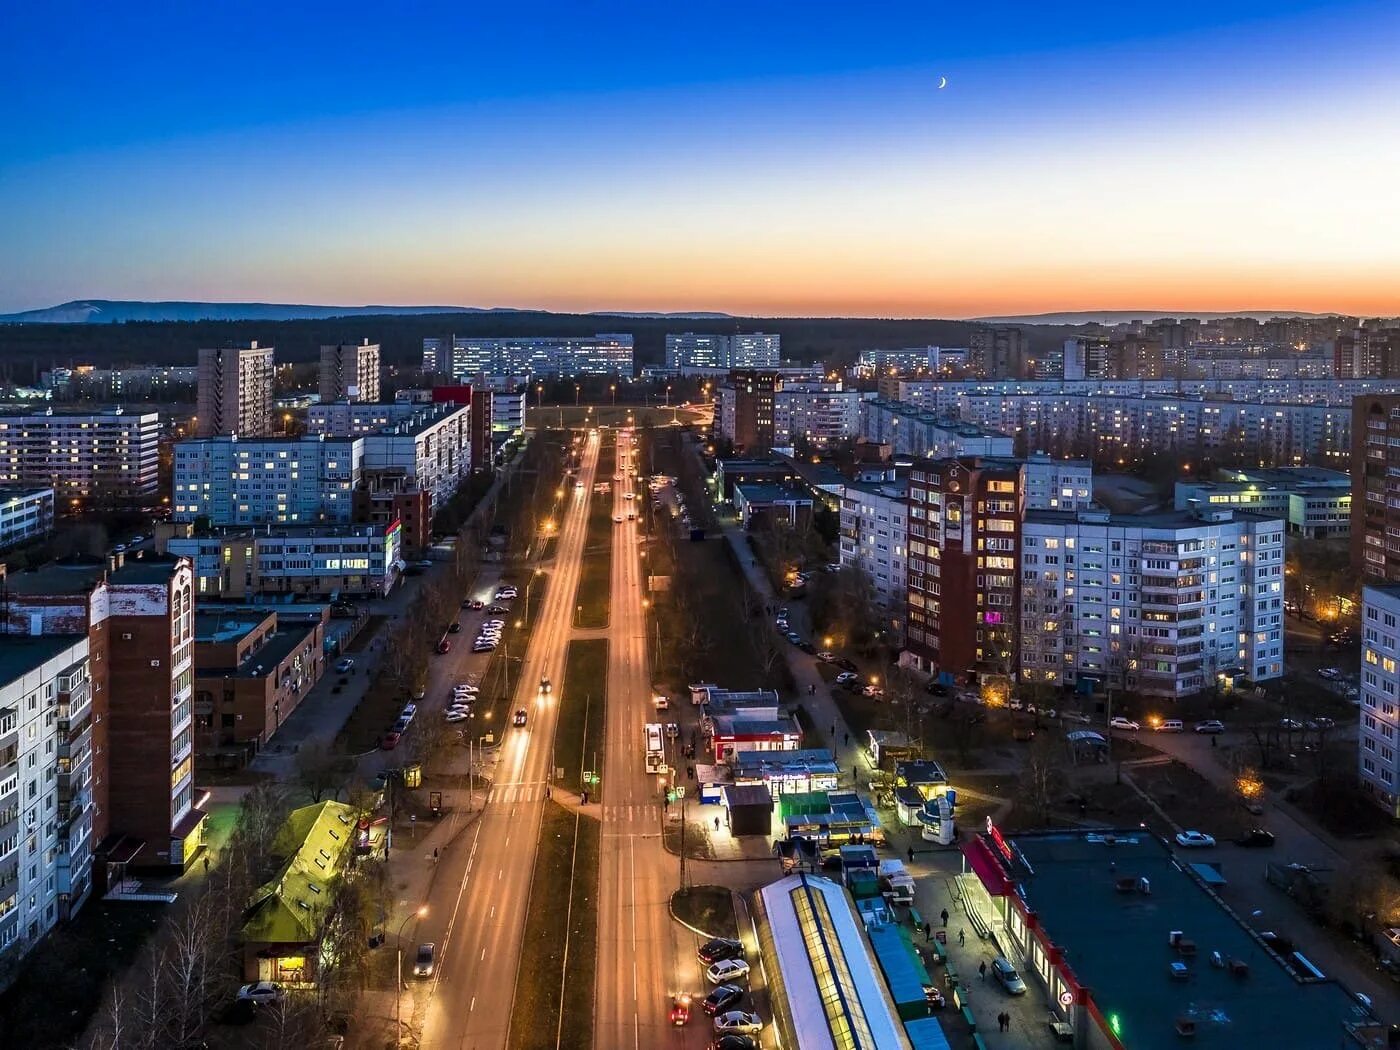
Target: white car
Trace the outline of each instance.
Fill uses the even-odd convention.
[[[450,709],[446,712],[445,719],[448,724],[454,724],[468,719],[472,716],[466,711],[458,709]]]
[[[239,990],[237,996],[238,1000],[260,1004],[267,1004],[281,1001],[284,995],[283,990],[279,984],[269,981],[260,981],[244,985]]]
[[[480,691],[478,686],[470,683],[458,683],[453,686],[454,693],[463,693],[474,694]]]
[[[489,619],[484,621],[483,622],[483,628],[503,628],[505,625],[505,621],[500,619]]]
[[[476,653],[493,652],[496,647],[496,643],[488,641],[479,640],[472,646],[472,652]]]
[[[1180,846],[1189,848],[1202,847],[1213,847],[1216,843],[1212,836],[1193,830],[1179,832],[1175,837],[1177,842]]]
[[[858,681],[859,676],[854,672],[847,671],[841,673],[836,676],[835,681],[839,684],[844,684]]]
[[[1137,731],[1141,728],[1139,723],[1124,717],[1116,716],[1109,721],[1109,728],[1132,731]]]
[[[719,1033],[737,1033],[757,1035],[763,1030],[763,1020],[755,1013],[740,1011],[730,1011],[717,1016],[714,1021],[714,1032]]]
[[[1341,673],[1339,669],[1334,667],[1323,667],[1318,670],[1317,674],[1324,679],[1333,680],[1337,679],[1341,677]]]
[[[706,976],[711,984],[718,985],[732,982],[743,978],[747,978],[750,972],[750,966],[746,961],[739,959],[727,959],[714,963],[706,969]]]

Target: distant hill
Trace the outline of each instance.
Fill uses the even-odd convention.
[[[157,302],[97,300],[78,300],[48,308],[0,315],[0,323],[50,324],[151,322],[316,320],[337,317],[368,316],[399,316],[468,313],[503,313],[518,312],[508,308],[485,308],[450,306],[343,306],[253,303],[224,303],[179,301]]]
[[[1189,317],[1205,320],[1246,316],[1263,322],[1273,318],[1319,318],[1339,315],[1335,313],[1312,313],[1293,310],[1245,310],[1218,312],[1206,311],[1143,309],[1139,310],[1097,310],[1020,315],[977,317],[968,320],[975,323],[1067,325],[1071,326],[1095,323],[1111,325],[1138,320],[1146,321],[1169,317]]]

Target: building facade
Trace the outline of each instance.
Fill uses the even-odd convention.
[[[1361,787],[1394,818],[1400,817],[1400,735],[1400,643],[1400,585],[1366,586],[1363,590],[1363,651],[1360,688],[1360,725],[1358,769]]]
[[[255,597],[308,598],[384,597],[389,594],[402,573],[401,526],[395,522],[334,526],[284,526],[259,529],[226,528],[207,535],[178,535],[165,540],[166,552],[192,560],[199,598],[241,601]]]
[[[375,403],[380,399],[380,346],[364,339],[361,344],[323,345],[320,349],[319,393],[322,404],[340,401]]]
[[[0,550],[8,549],[46,536],[52,531],[55,511],[54,492],[52,488],[26,488],[15,486],[0,486]]]
[[[633,376],[633,337],[629,334],[606,333],[587,337],[494,337],[486,338],[452,337],[450,349],[441,340],[424,340],[424,371],[446,375],[454,381],[467,381],[477,374],[541,377],[551,376],[610,375],[629,377]]]
[[[79,909],[91,886],[90,737],[91,702],[86,637],[0,636],[0,964],[22,957],[58,923]],[[79,813],[77,830],[68,818]]]
[[[1227,507],[1285,519],[1289,534],[1314,539],[1346,536],[1350,532],[1352,479],[1344,472],[1315,467],[1284,468],[1224,469],[1217,471],[1215,480],[1176,482],[1174,504],[1177,511],[1197,506]]]
[[[1400,581],[1400,395],[1358,397],[1353,405],[1351,435],[1351,549],[1353,566],[1369,584]]]
[[[732,359],[729,336],[713,334],[686,333],[667,333],[665,337],[665,361],[668,368],[681,369],[697,367],[728,368]]]
[[[1243,677],[1256,681],[1280,677],[1283,671],[1284,520],[1213,507],[1190,511],[1118,516],[1096,509],[1028,512],[1022,524],[1020,570],[1020,678],[1029,683],[1179,698]]]
[[[868,483],[851,482],[844,488],[840,513],[839,558],[841,566],[859,568],[870,581],[886,619],[897,634],[902,634],[907,603],[908,511],[908,482],[889,475],[885,480]]]
[[[860,391],[842,389],[840,382],[786,383],[773,395],[774,441],[789,445],[802,441],[818,447],[824,447],[857,435],[860,423]]]
[[[212,526],[330,522],[350,522],[352,514],[352,493],[360,482],[365,458],[365,438],[337,439],[311,435],[287,439],[247,439],[220,437],[178,443],[174,448],[172,521],[189,523],[205,517]]]
[[[867,398],[857,403],[860,437],[878,444],[888,444],[894,454],[932,459],[974,455],[1011,456],[1014,450],[1013,435],[968,422],[945,418],[910,403]]]
[[[47,413],[0,415],[0,485],[52,487],[57,506],[67,510],[88,504],[147,502],[158,490],[160,420],[158,413],[126,413],[120,408],[100,413],[77,415]]]
[[[249,437],[265,436],[272,432],[272,406],[274,386],[274,349],[253,342],[245,346],[200,349],[198,369],[197,436],[208,437],[221,435]]]

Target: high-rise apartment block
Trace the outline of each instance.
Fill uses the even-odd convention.
[[[227,436],[178,443],[174,449],[172,521],[192,522],[204,517],[213,526],[274,523],[350,522],[352,511],[352,493],[360,479],[365,456],[363,438],[336,439],[313,435],[290,439],[241,439]]]
[[[380,399],[380,346],[365,339],[361,344],[323,345],[320,350],[319,395],[322,404],[343,401],[375,403]]]
[[[1026,376],[1027,362],[1032,357],[1028,338],[1020,328],[1013,327],[975,328],[969,338],[969,365],[975,375],[990,379],[1018,379]]]
[[[204,437],[224,435],[247,437],[265,436],[272,432],[272,407],[274,384],[274,349],[253,342],[246,346],[199,349],[197,420],[197,436]]]
[[[68,511],[76,504],[141,503],[156,494],[158,485],[160,419],[157,413],[127,413],[119,409],[75,416],[51,412],[0,415],[0,484],[52,486],[58,506]]]
[[[755,368],[778,367],[781,357],[781,338],[779,334],[756,333],[739,333],[730,337],[730,355],[728,364],[733,368]]]
[[[1400,819],[1400,707],[1400,616],[1400,585],[1389,584],[1381,586],[1366,586],[1363,591],[1363,642],[1360,691],[1359,776],[1361,786],[1394,818]]]
[[[79,908],[91,889],[91,820],[89,786],[91,774],[91,699],[86,636],[0,636],[0,966],[26,953],[60,921]],[[77,810],[83,835],[74,840],[69,818]]]
[[[1019,665],[1022,682],[1071,687],[1092,682],[1092,689],[1176,698],[1195,694],[1218,682],[1229,684],[1241,677],[1256,681],[1280,677],[1283,667],[1283,520],[1209,507],[1196,510],[1120,516],[1096,508],[1073,511],[1027,511],[1021,527]]]
[[[727,335],[687,332],[666,334],[666,367],[681,369],[710,367],[725,368],[773,368],[779,365],[781,358],[781,338],[779,334],[757,333],[742,333]]]
[[[1351,431],[1351,552],[1353,565],[1367,583],[1387,583],[1400,581],[1400,395],[1357,397],[1353,404]]]
[[[423,371],[446,376],[455,382],[467,381],[477,375],[546,377],[550,376],[615,375],[630,378],[633,374],[633,338],[631,334],[605,333],[587,337],[494,337],[484,338],[452,337],[450,347],[439,339],[424,339]]]

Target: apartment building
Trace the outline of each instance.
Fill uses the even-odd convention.
[[[1026,363],[1031,357],[1029,339],[1020,328],[1013,327],[975,328],[969,336],[969,365],[974,374],[987,379],[1021,378],[1026,375]]]
[[[248,437],[266,436],[272,432],[272,405],[274,386],[274,349],[252,342],[245,346],[200,349],[198,359],[197,437],[209,437],[221,435]]]
[[[860,377],[936,375],[940,372],[942,364],[942,347],[930,345],[925,347],[897,349],[868,349],[860,352],[854,371]]]
[[[974,423],[945,418],[910,403],[867,398],[858,402],[859,421],[858,430],[860,438],[880,444],[888,444],[894,454],[933,459],[973,455],[1010,456],[1014,450],[1014,439],[1011,434],[984,427]]]
[[[383,597],[390,593],[402,573],[402,529],[398,521],[348,525],[279,525],[259,529],[225,528],[196,536],[190,529],[163,540],[166,552],[191,560],[199,598],[239,601],[259,597],[341,599],[351,597]]]
[[[1195,694],[1216,682],[1228,684],[1241,677],[1260,682],[1283,674],[1284,520],[1208,506],[1195,510],[1119,516],[1096,508],[1065,511],[1030,510],[1025,515],[1021,529],[1019,666],[1021,681],[1092,691],[1113,690],[1174,699]]]
[[[1363,590],[1363,652],[1360,691],[1360,724],[1358,769],[1361,787],[1393,818],[1400,819],[1400,712],[1396,709],[1400,701],[1400,627],[1400,585],[1366,586]]]
[[[1020,557],[1022,521],[1028,510],[1051,509],[1075,512],[1090,505],[1092,485],[1088,465],[1040,458],[970,457],[917,461],[909,475],[906,650],[901,659],[916,669],[950,682],[974,681],[985,675],[1009,677],[1016,671]]]
[[[91,886],[90,813],[86,794],[91,776],[90,736],[87,731],[91,714],[86,637],[4,636],[0,637],[0,972],[29,951],[47,933],[81,906]],[[86,832],[75,841],[68,819],[76,811]]]
[[[1197,506],[1228,507],[1285,520],[1289,534],[1313,539],[1346,536],[1350,531],[1352,479],[1346,473],[1318,467],[1283,467],[1271,468],[1219,469],[1212,480],[1178,481],[1175,486],[1174,506],[1178,511]]]
[[[594,375],[615,375],[630,378],[633,374],[633,336],[625,333],[604,333],[586,337],[495,337],[483,338],[453,337],[449,346],[441,340],[424,340],[423,371],[447,376],[457,383],[480,374],[536,377]]]
[[[5,550],[44,537],[52,531],[55,511],[55,495],[52,487],[42,487],[0,486],[0,550]]]
[[[728,368],[731,364],[731,348],[730,337],[724,335],[687,333],[667,333],[665,337],[665,363],[668,368],[682,369],[695,367],[710,368]]]
[[[1351,562],[1369,584],[1400,581],[1400,399],[1399,395],[1358,397],[1353,405],[1352,415],[1350,460],[1351,472]]]
[[[400,522],[402,555],[406,559],[420,559],[425,557],[432,541],[433,503],[431,493],[418,485],[416,478],[408,477],[398,470],[367,468],[352,495],[351,521],[356,524],[379,524],[387,527],[396,521]]]
[[[843,389],[839,382],[785,383],[774,393],[773,406],[774,442],[791,445],[801,440],[819,447],[825,447],[857,434],[860,423],[860,391]]]
[[[222,608],[197,614],[195,622],[195,649],[194,712],[198,761],[214,763],[224,755],[244,760],[264,747],[320,679],[325,669],[325,628],[329,618],[330,606],[297,604],[270,610],[266,608]]]
[[[776,434],[774,408],[776,393],[782,387],[783,379],[777,372],[761,370],[736,370],[731,372],[727,382],[716,389],[717,408],[715,420],[719,436],[731,442],[736,449],[751,453],[763,452],[774,447]]]
[[[907,604],[908,508],[908,481],[895,476],[892,470],[884,473],[878,480],[850,482],[844,487],[840,512],[839,559],[841,565],[859,568],[871,582],[878,602],[885,611],[887,621],[896,634],[902,634]]]
[[[781,359],[781,337],[777,334],[755,333],[739,333],[729,337],[729,367],[740,369],[767,368],[778,367]]]
[[[364,339],[361,344],[325,345],[320,347],[319,393],[322,404],[340,401],[375,403],[380,399],[380,346]]]
[[[146,502],[158,492],[160,416],[156,413],[128,413],[118,408],[93,414],[20,413],[0,415],[0,485],[52,487],[57,505],[66,510],[84,506]]]
[[[91,718],[85,723],[70,714],[67,730],[73,759],[81,753],[83,737],[90,741],[91,775],[84,788],[73,777],[71,793],[60,784],[60,828],[69,836],[75,901],[80,865],[95,853],[91,882],[100,891],[120,881],[127,870],[184,870],[202,847],[205,794],[193,786],[191,724],[193,576],[188,560],[150,556],[129,561],[117,556],[108,561],[86,560],[51,564],[7,577],[3,619],[9,634],[85,640],[89,657]]]
[[[298,438],[274,439],[245,439],[227,436],[181,442],[174,448],[172,521],[189,523],[204,517],[213,526],[331,522],[350,522],[352,514],[352,493],[360,482],[366,454],[365,438],[329,438],[322,435],[309,435]]]

